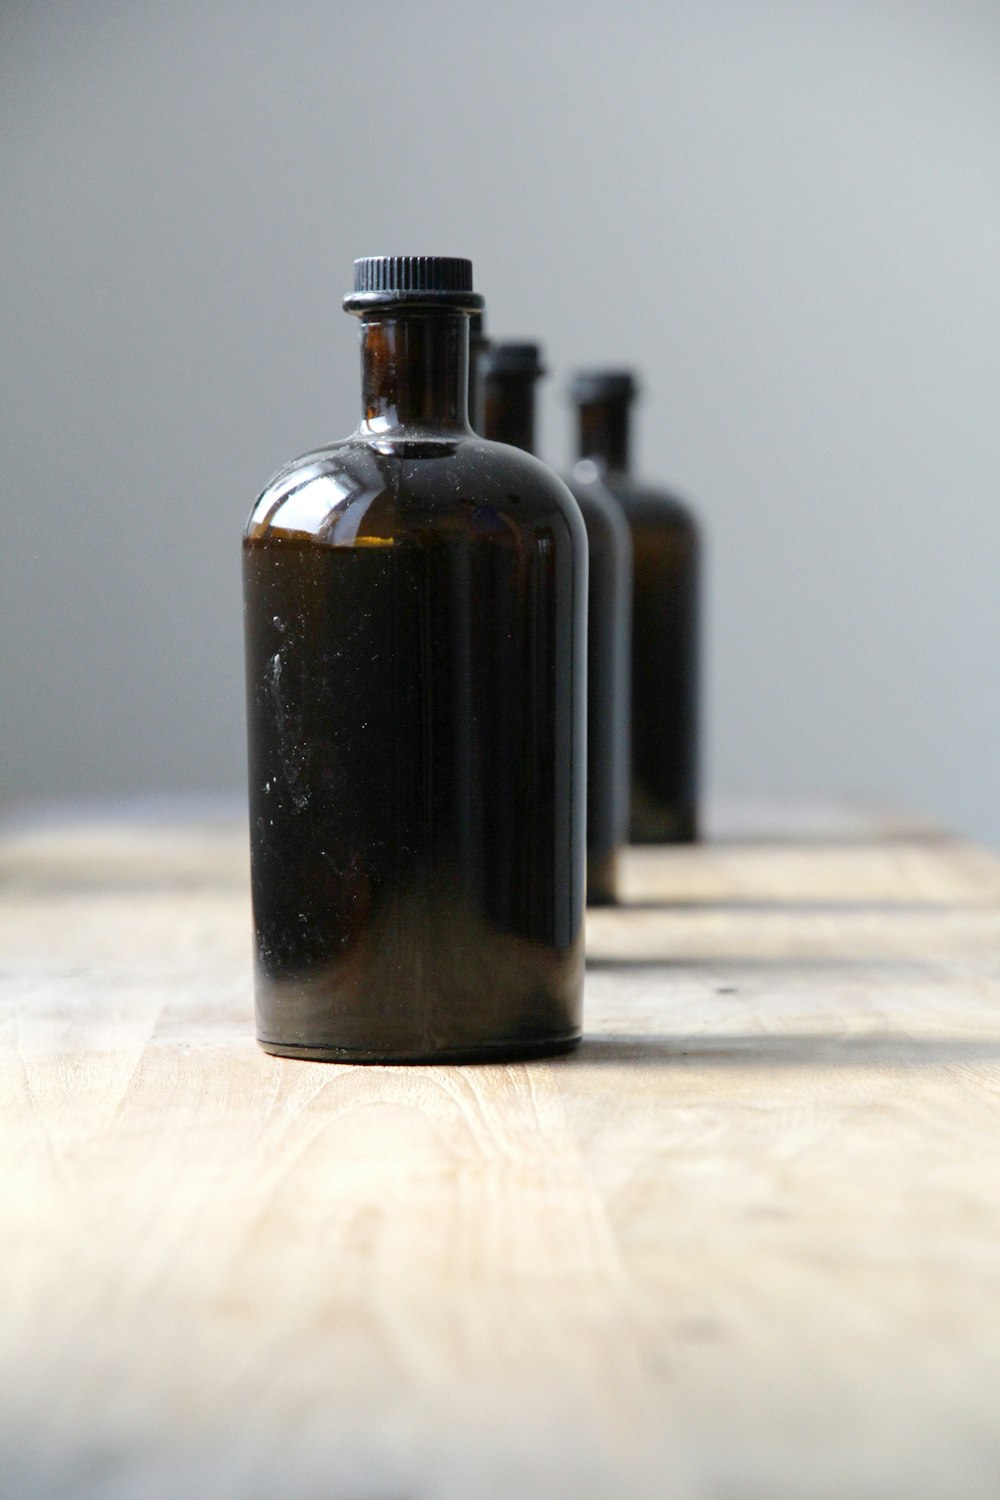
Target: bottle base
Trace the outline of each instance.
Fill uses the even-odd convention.
[[[616,905],[620,902],[617,891],[618,881],[618,868],[617,851],[604,855],[588,854],[586,881],[586,903],[588,907]]]
[[[507,1041],[455,1048],[439,1048],[426,1052],[396,1052],[389,1050],[366,1050],[328,1046],[314,1046],[277,1042],[258,1037],[258,1045],[268,1054],[279,1057],[324,1062],[379,1065],[439,1065],[501,1063],[532,1060],[568,1053],[580,1044],[582,1033],[578,1031],[565,1036],[526,1041]]]
[[[631,845],[680,844],[700,842],[697,814],[692,810],[676,810],[667,808],[660,810],[645,807],[637,812],[634,807],[629,833],[629,841]]]

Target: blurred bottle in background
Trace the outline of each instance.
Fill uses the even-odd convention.
[[[631,371],[580,372],[571,383],[571,395],[578,412],[578,454],[597,465],[605,485],[621,504],[630,525],[633,555],[633,591],[630,838],[635,843],[686,842],[697,838],[698,626],[700,542],[697,524],[687,508],[672,495],[637,482],[630,474],[629,435],[631,409],[638,387]]]
[[[587,761],[587,900],[592,906],[616,902],[619,854],[627,838],[629,770],[629,647],[631,627],[631,541],[621,508],[603,486],[596,464],[583,464],[566,481],[578,502],[586,526],[589,544]],[[480,357],[480,383],[484,437],[534,452],[536,444],[536,382],[544,372],[537,343],[494,343]]]

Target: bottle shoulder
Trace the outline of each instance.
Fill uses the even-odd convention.
[[[604,539],[621,549],[631,549],[630,531],[623,506],[602,480],[596,466],[585,461],[576,466],[573,472],[565,477],[565,482],[579,505],[590,540]]]
[[[677,530],[697,535],[700,528],[693,511],[685,501],[670,491],[636,480],[630,475],[610,473],[603,476],[603,482],[621,505],[631,522],[639,522],[667,524]]]
[[[406,531],[460,525],[466,530],[505,530],[554,524],[571,532],[583,532],[583,522],[572,494],[552,470],[521,450],[469,435],[419,435],[388,439],[356,434],[303,455],[280,469],[256,499],[243,534],[248,542],[295,534],[333,545],[359,545],[370,539],[400,538]]]

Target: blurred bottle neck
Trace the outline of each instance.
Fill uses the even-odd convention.
[[[521,448],[530,453],[535,452],[536,372],[486,374],[482,381],[483,411],[483,434],[486,438]]]
[[[608,470],[626,473],[630,465],[630,397],[613,397],[578,403],[578,456],[583,459],[592,459]]]
[[[484,331],[482,314],[473,314],[470,320],[468,377],[468,422],[475,432],[482,433],[483,427],[482,363],[490,346],[490,342]]]
[[[421,309],[407,312],[393,311],[366,314],[361,324],[363,431],[387,435],[406,429],[464,434],[468,433],[469,321],[467,313]]]

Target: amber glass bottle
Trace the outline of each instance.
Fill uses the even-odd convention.
[[[243,537],[253,906],[256,933],[258,1037],[264,1049],[281,1055],[357,1061],[449,1061],[538,1055],[574,1046],[580,1031],[583,954],[586,535],[576,502],[559,480],[535,460],[474,436],[467,423],[468,318],[479,306],[468,261],[433,257],[383,257],[358,261],[346,308],[360,317],[363,416],[353,436],[300,458],[272,480],[254,506]]]
[[[631,545],[628,526],[618,503],[605,489],[594,464],[582,464],[568,483],[577,500],[587,529],[589,553],[587,727],[587,899],[590,904],[610,904],[617,899],[618,856],[627,837],[629,770],[629,649],[631,622]],[[536,382],[544,372],[537,344],[493,343],[480,361],[485,437],[533,452],[535,447]]]
[[[622,505],[630,526],[633,548],[632,716],[631,725],[632,755],[630,838],[637,843],[693,841],[697,836],[698,643],[699,533],[690,511],[676,497],[639,483],[629,474],[629,418],[637,387],[631,372],[601,371],[577,375],[570,389],[578,411],[580,457],[598,463],[605,483]]]

